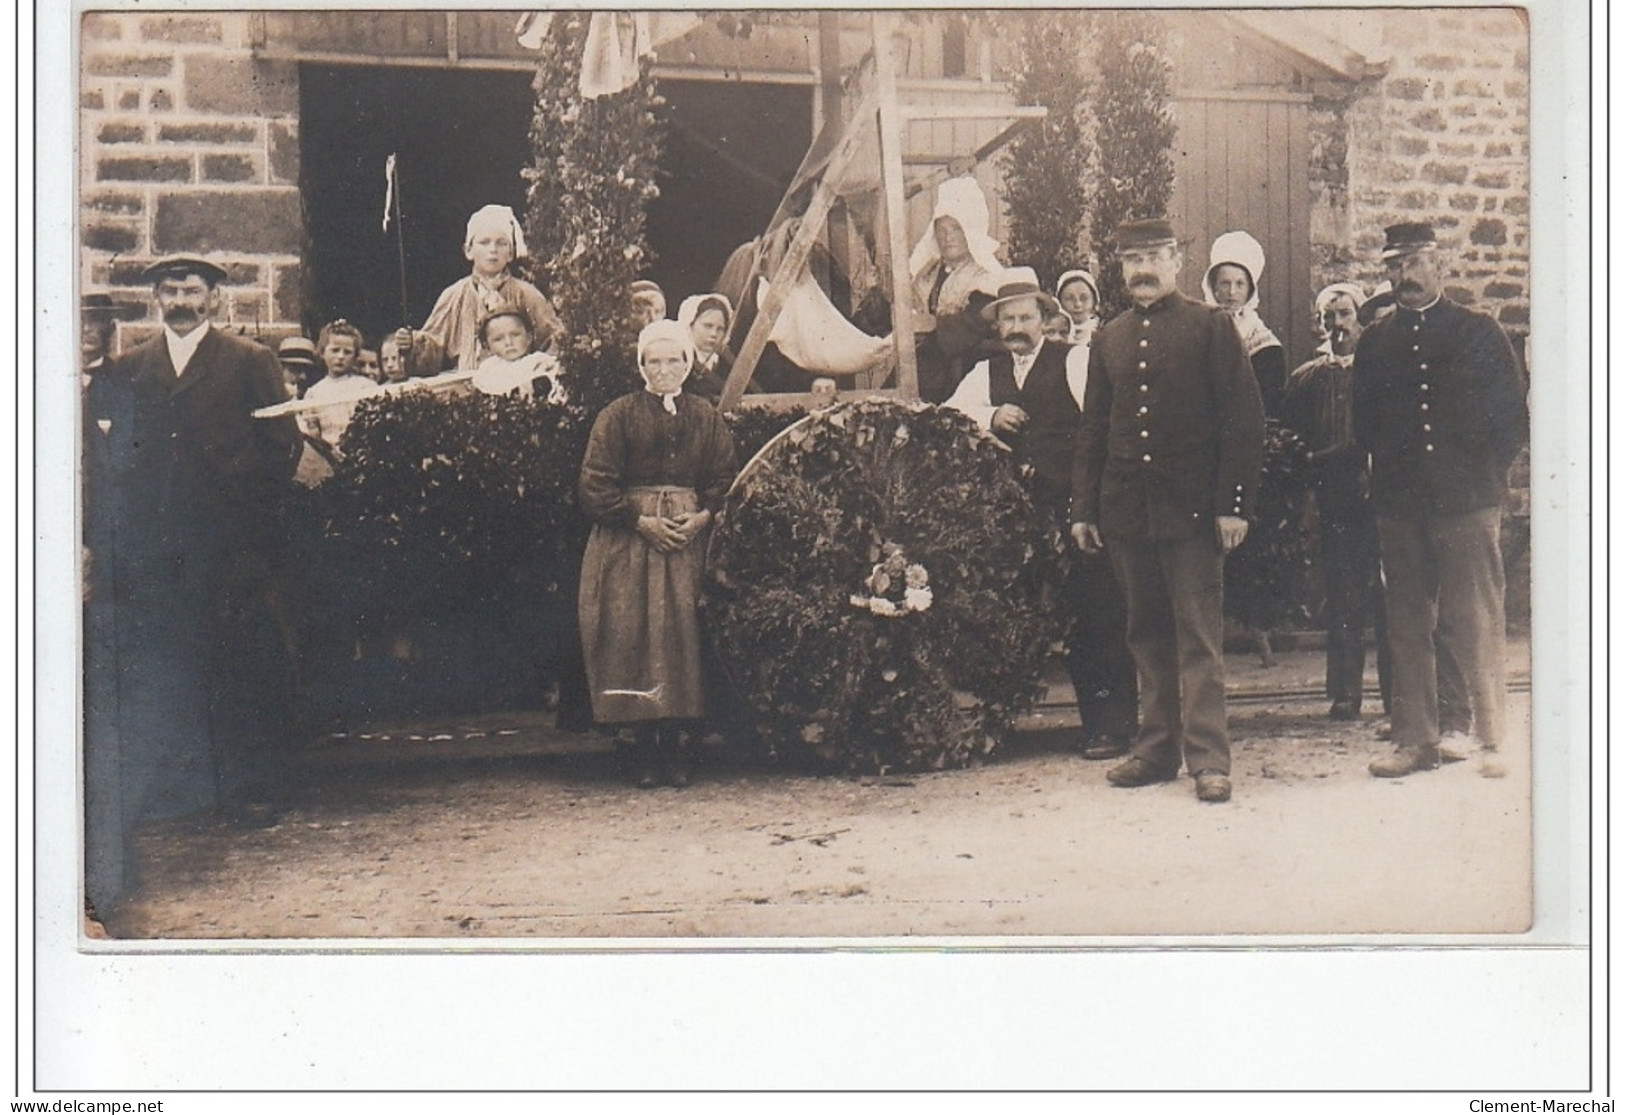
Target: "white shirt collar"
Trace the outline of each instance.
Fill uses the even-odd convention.
[[[212,323],[205,319],[198,327],[183,336],[173,331],[167,324],[164,328],[164,332],[169,355],[177,377],[184,373],[199,345],[210,329]]]

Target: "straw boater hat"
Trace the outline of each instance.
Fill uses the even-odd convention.
[[[1022,298],[1035,298],[1047,316],[1063,312],[1055,298],[1042,289],[1033,268],[1024,266],[1007,268],[1000,277],[994,300],[982,308],[981,315],[984,321],[991,323],[996,319],[997,308],[1000,304]]]
[[[308,365],[314,367],[316,354],[315,344],[310,340],[302,336],[291,336],[283,339],[279,344],[277,352],[278,360],[285,364]]]
[[[184,278],[190,275],[198,275],[212,288],[227,279],[227,272],[219,266],[201,258],[188,256],[171,256],[156,261],[142,271],[141,278],[146,282],[154,284],[166,278]]]

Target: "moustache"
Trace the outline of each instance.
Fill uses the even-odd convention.
[[[1154,286],[1158,285],[1160,281],[1159,277],[1153,274],[1145,273],[1139,273],[1132,276],[1127,282],[1130,287],[1139,286]]]
[[[1031,334],[1024,331],[1015,331],[1003,334],[1002,338],[1005,342],[1022,341],[1029,345],[1036,344],[1036,338]]]
[[[1403,280],[1394,288],[1395,293],[1404,292],[1414,292],[1421,293],[1423,288],[1418,282],[1411,280]]]

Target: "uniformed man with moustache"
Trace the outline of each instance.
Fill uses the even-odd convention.
[[[1136,787],[1177,778],[1183,761],[1203,802],[1229,801],[1231,758],[1227,732],[1222,645],[1224,556],[1244,540],[1262,468],[1264,413],[1256,380],[1235,325],[1223,310],[1188,299],[1174,286],[1183,260],[1173,229],[1166,220],[1139,220],[1118,227],[1115,243],[1133,305],[1097,332],[1091,353],[1073,481],[1073,537],[1087,553],[1105,549],[1122,583],[1128,610],[1128,640],[1139,678],[1139,728],[1130,756],[1107,773],[1118,787]]]
[[[1505,741],[1505,577],[1499,538],[1509,467],[1527,438],[1527,413],[1524,381],[1509,341],[1495,320],[1443,297],[1447,268],[1430,225],[1405,222],[1388,228],[1382,256],[1397,304],[1396,312],[1366,330],[1355,351],[1353,386],[1355,440],[1371,456],[1371,501],[1378,525],[1394,671],[1392,722],[1395,751],[1369,765],[1374,777],[1399,777],[1438,766],[1440,735],[1435,636],[1443,628],[1466,680],[1482,774],[1493,778],[1505,774],[1497,753]]]

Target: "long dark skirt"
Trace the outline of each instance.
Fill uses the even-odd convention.
[[[698,613],[705,539],[703,534],[683,550],[662,554],[647,544],[634,530],[602,525],[594,526],[584,556],[579,607],[584,652],[594,718],[603,724],[665,719],[698,719],[705,713]],[[641,514],[673,515],[700,510],[698,497],[691,488],[633,488],[629,495]]]

